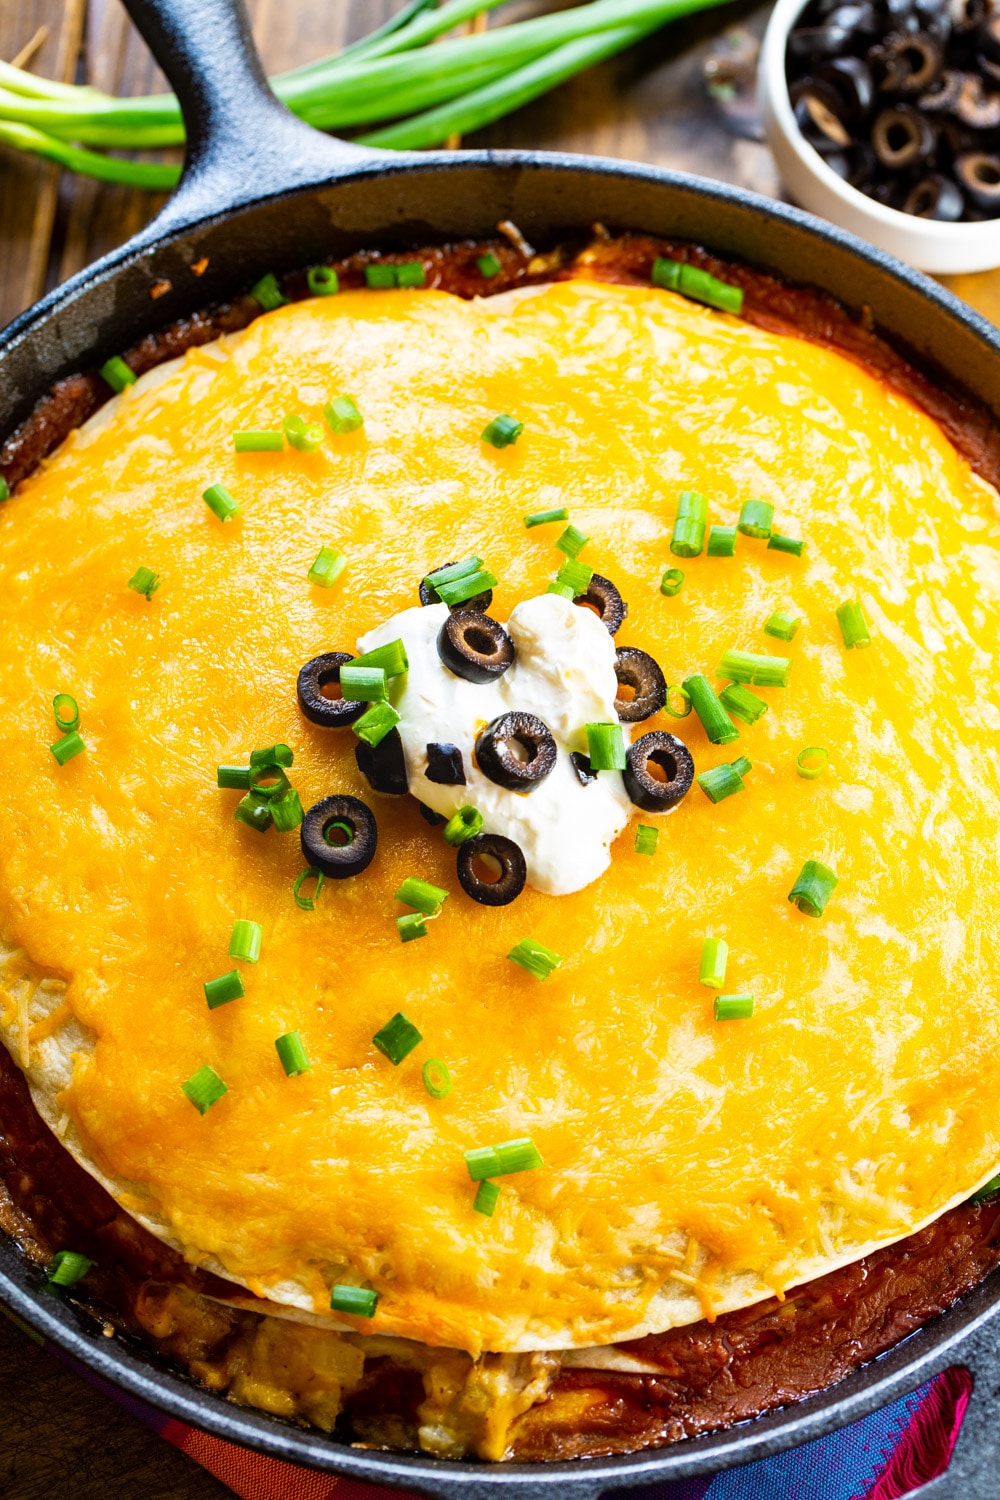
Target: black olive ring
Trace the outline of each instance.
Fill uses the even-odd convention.
[[[667,686],[663,673],[653,658],[646,653],[634,647],[619,647],[616,651],[615,673],[619,684],[632,689],[634,696],[630,699],[618,698],[615,703],[618,719],[625,723],[634,723],[647,719],[665,706]]]
[[[500,624],[481,611],[464,607],[452,611],[442,626],[437,639],[438,654],[445,667],[461,678],[477,684],[498,680],[514,662],[515,652],[512,640]]]
[[[371,863],[377,848],[377,825],[371,810],[357,798],[346,794],[324,798],[307,812],[301,825],[300,839],[303,856],[310,867],[318,868],[324,875],[337,879],[349,878],[362,872]]]
[[[370,705],[362,701],[326,697],[322,689],[332,683],[339,683],[341,667],[354,659],[350,653],[332,651],[313,658],[301,668],[297,681],[297,692],[300,708],[307,719],[319,726],[333,728],[345,727],[357,721]]]
[[[476,741],[475,750],[479,768],[485,776],[504,789],[527,793],[535,789],[550,773],[556,764],[557,748],[551,732],[539,718],[526,712],[514,711],[502,715],[491,721],[481,732]],[[522,760],[512,746],[517,746],[524,755]]]
[[[575,605],[589,608],[596,613],[611,635],[615,635],[628,614],[628,608],[616,586],[608,579],[595,573],[592,577],[587,591],[575,599]]]
[[[694,763],[689,750],[681,740],[665,731],[652,731],[629,745],[623,777],[625,787],[632,802],[641,809],[652,812],[665,812],[676,806],[690,789],[694,778]],[[663,780],[652,774],[648,768],[651,761],[663,774]]]
[[[493,595],[492,589],[488,589],[452,608],[465,611],[472,610],[486,612],[492,603]],[[421,605],[426,607],[442,602],[425,582],[421,581],[419,585],[419,597]],[[439,564],[437,568],[429,571],[434,572],[454,565],[455,559],[450,562]]]
[[[389,795],[402,795],[408,791],[408,779],[402,743],[398,730],[393,727],[375,747],[364,741],[359,741],[355,748],[355,757],[359,769],[366,778],[373,790]]]
[[[526,863],[521,849],[515,842],[500,835],[480,834],[459,845],[457,856],[457,872],[459,881],[465,893],[478,903],[489,906],[503,906],[509,904],[519,896],[526,882]],[[475,871],[476,859],[489,859],[496,862],[501,871],[496,881],[483,880]]]

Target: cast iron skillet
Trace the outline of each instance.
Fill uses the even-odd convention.
[[[492,233],[499,218],[512,218],[535,243],[587,229],[595,222],[693,241],[796,281],[817,285],[851,308],[869,304],[878,329],[934,375],[973,392],[1000,419],[1000,335],[932,282],[830,225],[750,193],[668,171],[608,160],[532,152],[393,154],[358,148],[324,137],[298,122],[270,94],[252,44],[242,0],[126,0],[127,6],[181,100],[190,144],[182,183],[159,217],[130,242],[59,288],[0,334],[0,439],[9,434],[57,378],[98,363],[163,325],[244,288],[266,270],[284,271],[368,247],[391,250]],[[540,1465],[491,1465],[355,1450],[317,1433],[224,1402],[121,1338],[106,1340],[89,1316],[44,1294],[42,1274],[6,1242],[0,1244],[0,1297],[19,1318],[99,1375],[183,1421],[260,1451],[329,1472],[403,1487],[447,1500],[484,1500],[501,1492],[528,1500],[589,1500],[621,1486],[694,1477],[764,1457],[857,1419],[953,1364],[970,1369],[976,1385],[950,1470],[919,1492],[925,1500],[997,1500],[996,1396],[1000,1393],[1000,1272],[993,1275],[944,1315],[826,1392],[731,1430],[631,1456]],[[167,277],[174,291],[154,303],[149,287]],[[188,267],[207,255],[210,266],[199,280]]]

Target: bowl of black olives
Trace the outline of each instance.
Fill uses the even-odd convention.
[[[759,90],[766,133],[787,189],[800,204],[923,270],[940,273],[976,272],[1000,266],[1000,0],[806,0],[777,0],[761,50]]]

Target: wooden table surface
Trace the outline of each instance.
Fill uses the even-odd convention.
[[[677,166],[775,196],[781,191],[769,153],[762,143],[733,134],[705,93],[704,62],[733,36],[760,35],[769,6],[738,0],[725,8],[679,24],[627,54],[565,86],[466,142],[474,146],[527,146],[593,152]],[[6,1500],[170,1500],[224,1500],[229,1491],[0,1318],[0,1492]],[[0,148],[0,327],[51,287],[133,234],[158,206],[159,199],[145,193],[69,177],[50,166]],[[162,89],[165,83],[116,0],[0,0],[0,57],[11,60],[35,39],[32,69],[47,76],[92,84],[115,94],[140,94]],[[254,32],[269,71],[280,71],[326,54],[376,26],[398,7],[399,0],[249,0]],[[1000,323],[1000,272],[950,279],[953,290]]]

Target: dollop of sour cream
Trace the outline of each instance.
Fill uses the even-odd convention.
[[[570,752],[587,750],[586,723],[617,723],[614,641],[596,614],[557,595],[547,594],[517,604],[505,626],[515,646],[515,662],[497,681],[474,684],[453,674],[439,659],[436,640],[450,610],[443,604],[411,608],[396,614],[358,640],[359,652],[402,638],[410,671],[390,684],[390,698],[397,711],[410,793],[446,819],[463,805],[474,805],[483,816],[483,831],[513,839],[525,856],[528,883],[546,894],[563,895],[580,890],[598,878],[610,864],[610,846],[635,811],[618,771],[601,771],[592,782],[581,784],[571,761]],[[482,729],[497,716],[518,709],[535,715],[547,725],[556,742],[558,754],[554,770],[528,794],[506,790],[483,775],[476,765],[473,748]],[[443,786],[426,779],[428,743],[454,743],[462,753],[467,785]]]

